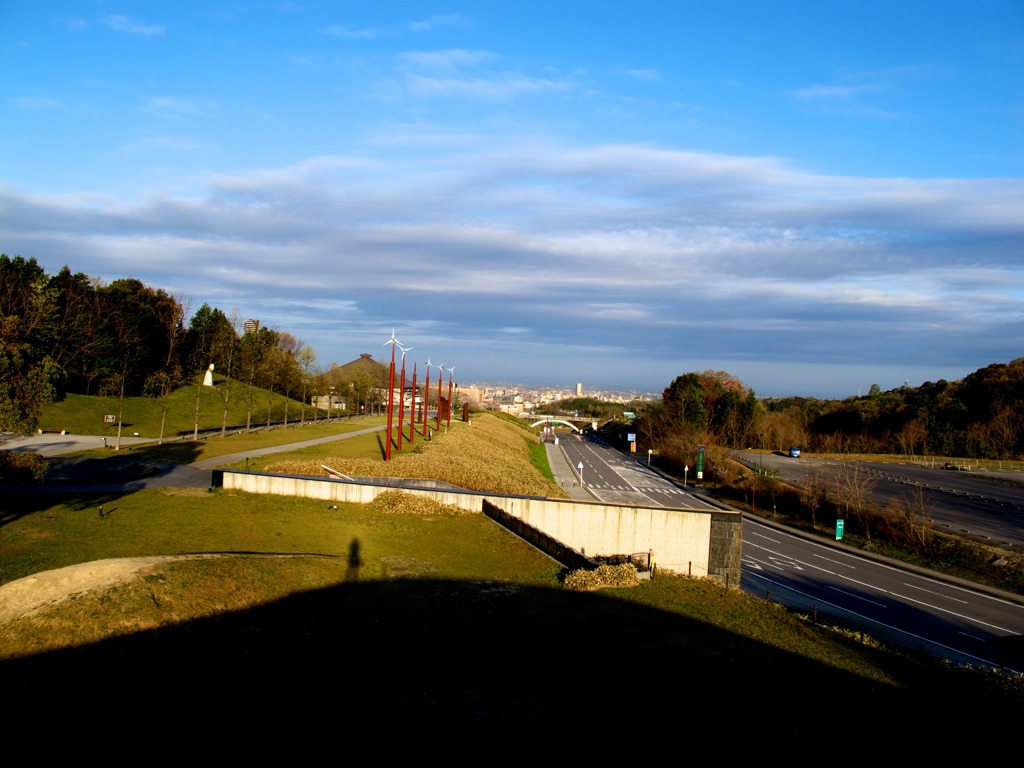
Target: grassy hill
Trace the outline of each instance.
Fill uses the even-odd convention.
[[[110,436],[117,435],[117,424],[104,422],[104,416],[118,414],[119,398],[68,394],[64,400],[46,406],[41,415],[39,427],[48,431],[65,430],[69,433]],[[157,438],[160,433],[161,418],[164,402],[160,398],[132,397],[125,398],[122,416],[122,434],[131,435],[136,432],[143,437]],[[177,389],[168,398],[164,437],[175,436],[179,432],[192,431],[195,424],[196,386],[185,386]],[[266,423],[269,401],[271,421],[284,420],[286,413],[289,421],[299,421],[303,408],[300,402],[286,399],[261,388],[252,388],[252,424]],[[212,429],[221,427],[224,413],[223,391],[226,379],[216,379],[217,388],[203,387],[199,390],[199,429]],[[246,423],[250,388],[233,380],[228,404],[227,425],[242,425]],[[314,408],[305,405],[306,419],[313,419]]]

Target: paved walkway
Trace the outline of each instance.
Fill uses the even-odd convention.
[[[570,464],[561,446],[550,443],[545,443],[549,465],[557,483],[575,500],[595,501],[594,497],[584,488],[579,486],[579,477],[577,472]]]
[[[345,433],[217,456],[186,465],[146,460],[136,461],[128,453],[99,459],[64,459],[69,478],[88,477],[94,468],[98,471],[109,471],[116,460],[124,479],[101,483],[68,482],[31,487],[33,491],[74,492],[118,492],[167,487],[206,488],[210,486],[212,469],[259,456],[290,451],[305,447],[336,441],[385,430],[386,426],[380,425]],[[16,450],[32,450],[49,457],[102,446],[102,437],[75,435],[44,434],[12,439],[8,445]],[[145,438],[138,442],[153,443],[152,438]],[[11,490],[25,490],[19,486],[10,486]]]
[[[36,486],[32,490],[47,490],[65,492],[105,492],[132,491],[144,488],[176,487],[207,488],[210,484],[210,470],[250,458],[285,452],[351,438],[385,430],[386,426],[380,425],[341,434],[238,452],[205,459],[187,465],[150,461],[133,462],[129,455],[123,455],[124,462],[139,465],[140,469],[137,476],[119,482]],[[102,438],[94,436],[44,434],[12,439],[8,446],[21,450],[35,450],[46,457],[102,446]],[[546,443],[548,461],[556,481],[575,500],[595,501],[593,497],[586,489],[579,487],[577,471],[569,464],[560,445]],[[83,459],[80,472],[87,475],[92,462],[109,462],[109,459]],[[138,442],[154,442],[147,438]]]
[[[267,447],[218,456],[213,458],[200,460],[189,465],[194,468],[208,470],[245,460],[249,458],[296,450],[307,447],[337,441],[386,430],[385,425],[380,425],[346,433],[280,445]]]

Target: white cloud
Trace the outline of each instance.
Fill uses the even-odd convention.
[[[161,25],[148,23],[135,20],[122,15],[108,15],[105,20],[107,26],[116,31],[139,36],[162,36],[165,32],[165,27]]]
[[[349,38],[354,38],[371,39],[376,38],[382,34],[381,30],[374,28],[370,28],[354,29],[341,24],[333,25],[324,29],[324,33],[328,35]]]
[[[815,85],[803,87],[793,92],[793,97],[803,101],[849,99],[868,93],[873,93],[884,90],[884,86],[877,84],[867,84],[863,85]]]
[[[459,150],[457,143],[416,157],[383,144],[380,156],[327,156],[253,173],[207,176],[205,193],[192,199],[157,196],[124,204],[101,199],[28,197],[11,188],[0,189],[0,223],[10,252],[38,258],[50,270],[64,265],[109,279],[131,275],[157,287],[187,284],[194,297],[300,334],[327,358],[345,360],[369,348],[378,329],[395,323],[403,340],[440,357],[468,354],[470,340],[507,339],[510,352],[543,367],[588,366],[578,348],[617,350],[630,358],[717,360],[711,367],[731,369],[730,361],[771,360],[782,367],[812,362],[921,366],[937,355],[951,363],[966,359],[973,344],[995,360],[1017,356],[1024,333],[1024,272],[1019,247],[1024,240],[1024,183],[1014,180],[928,180],[831,177],[802,172],[775,158],[672,151],[636,145],[571,146],[511,139],[490,149]]]
[[[159,97],[150,97],[142,107],[144,111],[155,113],[164,116],[179,116],[208,114],[216,109],[216,105],[209,101],[183,98],[161,96]]]
[[[400,59],[420,67],[435,70],[450,70],[476,66],[480,64],[499,59],[498,55],[489,51],[476,51],[461,49],[448,49],[435,51],[408,51],[400,54]]]
[[[28,111],[40,111],[65,110],[66,106],[61,102],[55,99],[47,97],[16,97],[13,102],[17,108]]]
[[[463,26],[466,22],[465,18],[459,14],[438,14],[422,20],[410,23],[409,28],[416,32],[422,32],[443,26]]]
[[[627,75],[639,81],[652,82],[657,82],[661,81],[662,77],[660,70],[648,68],[647,69],[639,68],[626,70]]]

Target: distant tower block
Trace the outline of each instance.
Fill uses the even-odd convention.
[[[581,397],[583,394],[583,386],[581,382],[576,382],[575,393],[577,397]]]
[[[256,333],[259,329],[260,325],[260,321],[256,319],[248,319],[244,322],[243,329],[244,334],[252,333]]]

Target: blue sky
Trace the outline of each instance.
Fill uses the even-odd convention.
[[[393,328],[414,359],[455,365],[460,381],[499,381],[661,390],[681,372],[725,369],[763,396],[839,397],[965,374],[1024,353],[1024,2],[999,2],[463,2],[50,2],[0,4],[0,251],[111,280],[127,277],[276,326],[313,345],[323,366],[368,352],[383,356]]]

